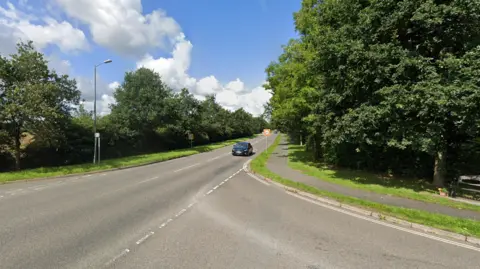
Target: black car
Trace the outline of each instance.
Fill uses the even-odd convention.
[[[253,154],[253,146],[248,142],[239,142],[233,146],[232,153],[232,155],[236,156],[238,155],[245,156],[249,156]]]

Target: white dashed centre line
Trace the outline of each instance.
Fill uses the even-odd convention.
[[[199,202],[192,202],[185,208],[181,210],[176,214],[175,214],[173,218],[170,218],[158,226],[158,229],[161,229],[165,227],[171,222],[175,219],[179,218],[182,215],[189,209],[193,207],[194,205],[198,203]],[[227,178],[217,185],[208,191],[204,196],[211,194],[212,192],[216,190],[230,179],[232,178],[243,170],[243,168],[234,173],[234,174]],[[108,266],[115,262],[117,260],[124,256],[130,252],[130,249],[126,248],[128,249],[123,250],[120,254],[115,257],[106,264]],[[139,245],[146,241],[147,239],[155,234],[153,231],[151,231],[137,241],[136,240],[136,245]],[[200,164],[196,164],[191,166],[183,168],[181,169],[186,169]],[[147,179],[150,180],[155,179],[153,178],[151,179]]]
[[[174,171],[174,173],[182,171],[196,166],[200,165],[200,163],[198,163],[185,167],[182,168]]]

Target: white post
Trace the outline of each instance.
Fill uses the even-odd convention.
[[[98,163],[100,163],[100,155],[101,157],[100,152],[101,148],[100,143],[101,139],[99,135],[98,140]]]

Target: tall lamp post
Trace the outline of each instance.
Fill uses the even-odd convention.
[[[95,164],[97,159],[97,150],[99,146],[97,148],[97,140],[99,140],[99,136],[97,134],[97,126],[96,114],[97,116],[96,109],[96,92],[97,94],[96,87],[96,73],[97,67],[101,66],[99,65],[107,64],[112,62],[112,60],[108,59],[100,63],[95,65],[94,68],[94,147],[93,164]]]

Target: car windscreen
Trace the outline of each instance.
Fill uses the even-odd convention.
[[[237,143],[239,144],[235,144],[233,148],[236,149],[246,149],[248,148],[248,144],[246,143]]]

